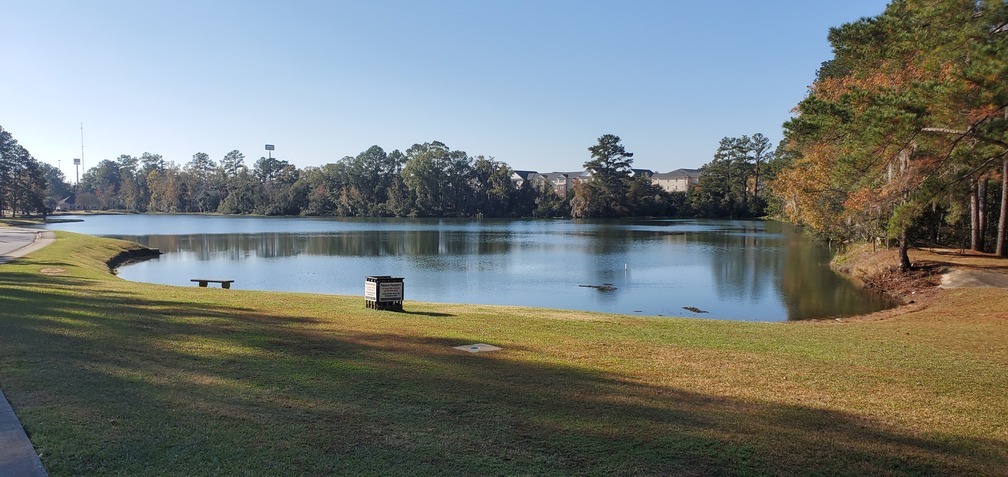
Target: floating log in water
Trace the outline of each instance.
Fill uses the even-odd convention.
[[[581,287],[594,288],[600,291],[612,291],[618,289],[610,283],[608,283],[601,285],[578,285]]]
[[[694,313],[708,313],[708,311],[703,310],[696,307],[690,306],[684,306],[683,309],[690,311]]]

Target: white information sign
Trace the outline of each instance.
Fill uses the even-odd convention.
[[[377,283],[372,281],[366,281],[365,284],[365,289],[364,294],[366,299],[376,301],[377,297],[377,286],[376,288]]]
[[[403,301],[403,294],[404,288],[402,282],[387,282],[379,284],[379,295],[377,301],[381,302],[392,301]]]

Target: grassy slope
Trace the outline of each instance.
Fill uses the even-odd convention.
[[[246,475],[366,473],[388,475],[485,473],[550,475],[589,474],[1008,474],[1008,291],[981,289],[950,292],[930,308],[881,321],[780,324],[646,318],[527,308],[407,303],[405,314],[366,310],[362,298],[136,284],[109,275],[103,261],[131,244],[59,232],[56,244],[0,268],[0,382],[52,475],[107,474]],[[449,347],[480,342],[502,346],[502,352],[470,354]],[[55,276],[39,273],[44,268],[66,269]]]

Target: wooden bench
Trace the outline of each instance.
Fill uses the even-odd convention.
[[[202,279],[191,279],[191,282],[198,282],[198,287],[207,287],[209,282],[217,283],[221,283],[221,288],[225,289],[229,289],[231,285],[235,280],[224,280]]]

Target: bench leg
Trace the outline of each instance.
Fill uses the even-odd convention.
[[[230,287],[230,282],[223,282],[221,285],[223,289],[229,289]]]
[[[199,281],[198,286],[201,287],[206,287],[208,286],[208,282],[206,281]]]

